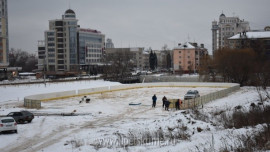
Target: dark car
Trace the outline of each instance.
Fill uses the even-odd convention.
[[[27,111],[22,111],[18,112],[12,112],[7,115],[7,116],[12,117],[14,118],[17,123],[25,123],[27,121],[29,124],[34,118],[34,116],[31,112]]]

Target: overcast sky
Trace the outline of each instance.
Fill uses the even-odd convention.
[[[88,28],[100,30],[105,35],[106,39],[110,38],[113,40],[115,47],[142,47],[156,49],[160,50],[163,45],[167,44],[171,49],[179,43],[183,43],[187,41],[196,42],[200,44],[203,43],[210,53],[212,52],[211,45],[211,24],[213,20],[218,20],[219,16],[222,12],[227,16],[237,16],[250,22],[251,29],[262,29],[266,26],[270,26],[270,0],[8,0],[9,26],[9,32],[10,48],[20,49],[34,53],[37,51],[37,40],[44,40],[44,31],[48,29],[48,20],[56,19],[60,19],[62,15],[69,7],[75,11],[79,25],[83,28]]]

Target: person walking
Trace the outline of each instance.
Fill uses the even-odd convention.
[[[170,103],[167,99],[165,102],[165,110],[168,111],[169,111],[169,107]]]
[[[179,99],[175,102],[175,106],[176,110],[180,110],[180,99]]]
[[[165,101],[168,99],[164,96],[162,99],[163,105],[162,107],[164,108],[165,106]]]
[[[154,94],[153,98],[152,96],[152,100],[153,102],[152,107],[155,108],[157,99],[156,95]]]
[[[180,109],[180,108],[183,103],[183,102],[179,97],[179,111]]]

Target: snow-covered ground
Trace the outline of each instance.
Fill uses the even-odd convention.
[[[250,129],[225,129],[221,126],[214,125],[215,122],[211,123],[193,119],[192,114],[187,110],[174,111],[176,110],[165,111],[162,107],[161,99],[164,95],[168,98],[182,98],[189,88],[163,87],[165,88],[145,88],[96,94],[87,96],[91,99],[90,103],[79,103],[82,97],[77,97],[60,100],[51,101],[42,103],[42,109],[38,110],[34,109],[27,109],[34,113],[68,113],[73,112],[79,116],[36,116],[32,123],[18,125],[18,134],[0,134],[0,151],[40,151],[47,152],[56,151],[61,152],[72,151],[98,151],[102,152],[125,151],[131,151],[142,152],[146,151],[161,152],[167,151],[176,152],[202,151],[206,149],[210,151],[214,150],[218,151],[224,144],[224,141],[230,142],[227,138],[229,133],[235,135],[250,131]],[[80,81],[46,85],[42,84],[38,85],[27,85],[0,87],[1,96],[0,103],[0,115],[5,115],[12,111],[25,109],[22,107],[23,101],[23,97],[28,95],[58,91],[62,91],[113,85],[119,85],[119,83],[100,81]],[[224,98],[209,103],[199,110],[205,113],[210,113],[219,110],[231,110],[238,105],[248,106],[252,102],[256,101],[258,97],[256,90],[252,87],[244,87]],[[196,88],[202,95],[222,89],[223,88]],[[151,108],[151,96],[156,93],[158,99],[156,108]],[[129,106],[129,102],[139,102],[143,104],[137,106]],[[165,137],[161,140],[155,138],[157,134]],[[261,126],[257,126],[258,130]],[[173,137],[169,138],[170,134]]]

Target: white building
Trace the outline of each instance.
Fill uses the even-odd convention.
[[[68,9],[62,17],[62,19],[50,20],[49,23],[49,30],[45,31],[45,39],[46,55],[47,71],[50,72],[58,74],[64,73],[68,71],[69,72],[76,72],[78,71],[77,50],[77,26],[78,19],[77,21],[75,13],[72,9]]]
[[[249,22],[239,19],[239,17],[227,17],[222,13],[219,18],[219,22],[215,21],[212,22],[212,48],[213,52],[218,49],[224,48],[224,47],[228,45],[228,43],[227,39],[232,36],[241,32],[248,31],[250,30],[249,23]]]
[[[78,24],[78,20],[76,19],[76,15],[74,11],[70,9],[67,9],[61,19],[49,20],[49,30],[45,31],[45,40],[43,45],[40,40],[38,46],[39,58],[38,63],[39,67],[39,71],[43,71],[44,69],[42,66],[45,65],[45,69],[47,75],[77,75],[83,71],[90,72],[91,68],[92,67],[102,62],[105,45],[105,35],[98,31],[97,30],[80,28]]]

